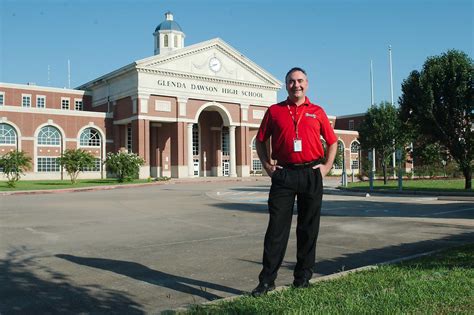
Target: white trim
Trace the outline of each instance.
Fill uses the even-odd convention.
[[[57,92],[65,94],[66,93],[70,94],[83,95],[91,95],[87,91],[71,89],[49,87],[32,85],[17,84],[7,83],[0,82],[0,87],[10,88],[15,89],[21,89],[35,91]]]
[[[258,128],[260,127],[260,124],[245,123],[241,123],[240,126],[243,127]]]
[[[337,134],[342,134],[355,135],[359,135],[358,131],[346,130],[334,129],[334,132]]]
[[[113,113],[92,112],[90,111],[70,111],[58,109],[44,108],[39,108],[30,107],[30,108],[18,106],[3,106],[1,111],[10,112],[28,113],[37,114],[57,115],[76,116],[88,117],[103,118],[113,118]]]

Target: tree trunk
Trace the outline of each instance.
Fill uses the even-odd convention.
[[[387,167],[386,163],[383,163],[383,173],[384,181],[384,185],[387,185]]]
[[[472,175],[471,168],[472,167],[468,166],[464,168],[463,167],[463,172],[465,179],[465,190],[472,189]]]

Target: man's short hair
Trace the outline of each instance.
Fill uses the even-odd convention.
[[[306,77],[307,75],[307,74],[305,70],[299,67],[294,67],[290,69],[287,73],[285,77],[285,83],[286,83],[289,76],[290,75],[294,72],[298,71],[302,72]]]

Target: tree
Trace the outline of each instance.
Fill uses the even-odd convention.
[[[396,147],[403,148],[406,143],[406,136],[403,132],[402,125],[399,119],[397,108],[388,102],[380,102],[379,106],[374,105],[370,107],[365,115],[364,119],[359,126],[358,130],[359,134],[359,141],[363,150],[371,150],[373,147],[380,156],[381,154],[381,159],[383,170],[384,184],[387,184],[387,166]]]
[[[144,164],[144,160],[137,155],[122,150],[116,153],[108,152],[105,162],[106,165],[111,172],[115,173],[118,178],[118,182],[130,181],[134,178],[138,178],[140,166]]]
[[[15,187],[16,183],[25,172],[31,168],[31,158],[26,155],[23,151],[19,151],[15,150],[8,153],[0,157],[0,167],[7,177],[7,183],[8,187]]]
[[[448,149],[449,153],[458,164],[465,178],[465,189],[472,189],[472,173],[474,154],[473,123],[474,108],[473,97],[473,61],[465,53],[455,50],[451,50],[439,56],[429,57],[425,62],[421,71],[414,70],[402,84],[402,94],[399,99],[401,119],[414,129],[425,142],[439,142]]]
[[[92,154],[81,149],[67,149],[62,155],[62,156],[57,159],[59,164],[64,168],[70,177],[73,185],[77,182],[77,178],[80,172],[86,168],[93,167],[95,162],[95,158]]]

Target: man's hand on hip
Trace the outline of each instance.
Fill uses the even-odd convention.
[[[318,169],[319,167],[322,177],[325,177],[330,171],[332,166],[330,166],[326,164],[320,164],[313,166],[313,169]]]
[[[267,173],[271,178],[273,174],[277,169],[281,169],[284,168],[278,165],[274,165],[272,164],[267,163],[269,164],[265,164],[264,167]]]

